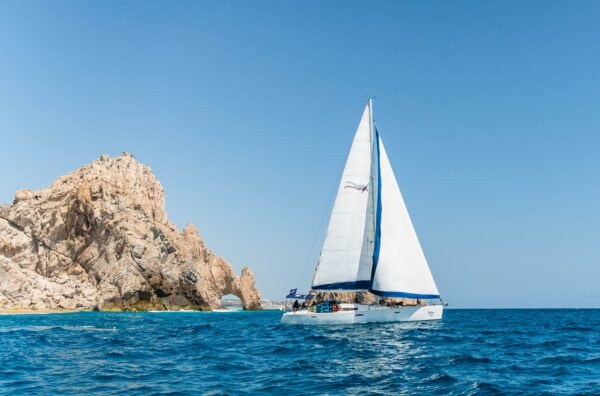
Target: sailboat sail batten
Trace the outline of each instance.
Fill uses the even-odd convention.
[[[360,121],[347,159],[330,218],[326,236],[312,284],[312,289],[319,290],[348,290],[369,289],[371,279],[371,256],[364,251],[368,248],[368,240],[373,238],[368,235],[368,203],[371,192],[370,180],[371,154],[370,110],[367,104]]]
[[[376,132],[378,155],[378,187],[374,259],[372,284],[371,291],[376,295],[391,297],[433,298],[439,298],[439,294],[410,218],[392,168],[381,139]]]

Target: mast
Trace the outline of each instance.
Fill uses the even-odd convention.
[[[373,110],[372,99],[370,96],[368,100],[369,116],[369,124],[371,140],[373,141],[373,126],[374,122],[373,117]]]
[[[371,198],[373,221],[375,221],[375,212],[376,208],[375,201],[375,195],[377,184],[375,180],[376,173],[375,172],[378,159],[375,152],[376,148],[376,138],[374,135],[374,129],[373,107],[372,100],[371,96],[368,100],[369,114],[370,140],[371,138],[371,167],[370,182],[371,190],[370,194]],[[374,234],[373,236],[373,244],[374,242]]]

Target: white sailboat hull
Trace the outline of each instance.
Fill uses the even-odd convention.
[[[319,313],[302,310],[295,312],[288,312],[283,315],[281,323],[286,324],[311,325],[347,324],[380,322],[400,322],[421,321],[438,320],[442,319],[443,311],[443,305],[434,305],[410,307],[392,307],[372,305],[363,305],[357,304],[355,310],[332,312],[334,313]]]

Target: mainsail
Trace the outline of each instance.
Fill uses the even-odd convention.
[[[372,208],[372,202],[370,180],[371,176],[372,128],[371,108],[369,103],[365,108],[354,137],[338,190],[328,227],[326,236],[312,284],[312,290],[365,290],[370,287],[371,281],[373,230]]]
[[[368,290],[380,296],[433,299],[440,297],[411,221],[390,163],[378,132],[374,129],[371,100],[369,100],[357,129],[337,193],[326,236],[312,284],[312,290]]]

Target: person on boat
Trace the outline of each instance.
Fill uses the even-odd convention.
[[[298,311],[298,310],[300,306],[300,305],[297,299],[296,299],[294,303],[293,304],[293,308],[294,312]]]
[[[304,309],[306,309],[308,306],[306,302],[307,301],[303,301],[302,305],[300,306]]]

